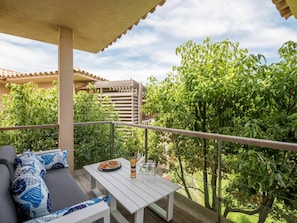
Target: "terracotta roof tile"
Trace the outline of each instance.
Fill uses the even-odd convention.
[[[281,16],[285,18],[286,19],[287,19],[291,16],[293,15],[293,14],[286,0],[272,0],[272,1],[275,5]]]
[[[0,79],[4,80],[8,78],[12,79],[15,78],[19,78],[24,77],[24,78],[28,77],[47,76],[54,76],[58,75],[58,71],[41,72],[27,73],[23,73],[5,69],[0,68]],[[88,72],[81,70],[78,68],[74,68],[73,71],[92,78],[97,80],[98,81],[107,81],[107,79],[100,77],[97,76]]]
[[[130,30],[134,27],[132,26],[139,25],[137,24],[141,21],[139,20],[144,20],[147,16],[149,13],[153,13],[156,9],[159,6],[163,6],[165,4],[166,0],[162,0],[157,6],[153,8],[146,14],[132,25],[129,27],[121,34],[111,42],[103,49],[101,50],[103,51],[113,44],[114,43],[124,35]]]
[[[21,73],[19,72],[14,71],[0,68],[0,79],[4,79],[13,77],[17,77],[21,75]]]
[[[97,76],[91,73],[87,72],[83,70],[78,69],[80,68],[75,68],[73,69],[75,73],[76,72],[77,72],[90,77],[95,78],[96,78],[100,81],[109,81],[107,79],[100,77]]]

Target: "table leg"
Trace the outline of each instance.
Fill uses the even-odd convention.
[[[92,175],[91,178],[91,190],[95,189],[96,187],[96,181],[94,177]]]
[[[144,208],[139,209],[135,214],[134,217],[134,223],[143,223],[144,219]]]
[[[103,194],[97,187],[95,177],[94,179],[91,175],[91,190],[95,196],[98,196],[96,197],[103,195]]]
[[[167,197],[167,209],[166,218],[167,222],[168,222],[173,219],[173,205],[174,197],[174,193],[170,193]]]
[[[173,210],[174,192],[173,192],[168,195],[167,194],[167,199],[166,210],[165,210],[161,207],[155,203],[152,204],[148,207],[151,209],[156,213],[163,218],[168,222],[172,220],[173,218]]]
[[[129,222],[117,209],[117,201],[113,196],[108,193],[110,197],[110,212],[111,214],[118,223],[129,223]]]
[[[115,198],[111,195],[109,195],[110,197],[110,210],[112,211],[117,210],[117,202]]]

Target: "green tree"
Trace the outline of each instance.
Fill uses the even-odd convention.
[[[148,86],[147,99],[144,109],[145,112],[151,115],[159,114],[155,118],[156,120],[155,125],[160,126],[164,126],[170,128],[176,128],[187,129],[187,117],[188,112],[184,112],[187,108],[181,99],[182,89],[181,81],[177,80],[178,76],[173,73],[167,75],[166,79],[159,84],[156,79],[152,77]],[[186,176],[185,172],[187,168],[192,168],[192,166],[182,161],[187,160],[192,160],[191,149],[190,150],[192,144],[184,137],[173,134],[166,134],[158,132],[155,134],[150,134],[149,156],[163,164],[167,165],[167,168],[175,171],[176,176],[181,183],[189,198],[192,198],[186,182]],[[188,152],[185,151],[189,148]]]
[[[99,161],[106,160],[110,158],[110,125],[89,125],[87,126],[76,126],[74,130],[74,138],[75,160],[75,168],[80,168],[87,164],[94,163]],[[112,104],[108,98],[103,99],[105,102],[102,103],[98,96],[99,92],[90,85],[88,91],[79,91],[74,97],[74,118],[75,122],[86,122],[97,121],[118,120],[117,116],[114,111]],[[122,147],[118,142],[115,146],[115,156],[120,156],[123,151],[119,149]],[[121,132],[117,131],[115,133],[115,138],[119,139]]]
[[[54,87],[46,90],[39,88],[34,82],[21,85],[15,84],[11,84],[7,86],[11,92],[2,96],[0,115],[2,127],[11,126],[21,126],[50,124],[56,124],[58,119],[57,109],[58,91],[55,83]],[[76,126],[74,130],[75,167],[80,168],[84,165],[93,162],[97,162],[106,159],[110,157],[110,130],[108,125],[93,125],[89,126]],[[18,154],[24,151],[22,150],[29,149],[35,151],[47,149],[58,146],[58,130],[54,128],[48,129],[31,129],[11,131],[2,131],[0,134],[0,144],[12,144],[16,147]],[[90,87],[88,92],[81,91],[74,95],[74,122],[117,120],[117,116],[115,114],[112,106],[108,106],[109,102],[108,99],[104,99],[107,105],[103,107],[96,90]],[[115,156],[121,155],[120,133],[116,132],[118,140],[115,146]]]
[[[2,109],[0,110],[1,124],[2,127],[15,126],[38,125],[47,124],[53,124],[57,123],[57,91],[55,87],[47,90],[38,88],[37,84],[29,83],[24,85],[12,84],[8,84],[7,86],[10,90],[10,94],[4,94],[1,101]],[[57,129],[26,129],[28,130],[6,131],[1,132],[0,139],[1,144],[13,144],[19,153],[26,149],[33,149],[40,150],[57,146],[58,134]]]
[[[247,96],[256,79],[256,68],[259,66],[261,57],[257,57],[248,54],[247,49],[239,49],[238,43],[234,44],[228,40],[216,43],[211,43],[210,38],[206,38],[202,44],[197,44],[190,40],[176,49],[177,54],[181,56],[181,65],[174,68],[174,72],[168,75],[166,79],[157,87],[155,81],[149,87],[146,111],[157,114],[157,120],[164,126],[207,132],[222,133],[224,128],[232,128],[232,119],[235,113],[239,112],[245,106],[249,106],[243,98]],[[196,139],[194,140],[186,139],[192,141],[182,146],[188,155],[186,158],[186,168],[179,169],[186,169],[192,172],[195,170],[202,170],[204,179],[204,194],[205,206],[216,211],[217,197],[217,162],[213,162],[217,157],[217,146],[214,142]],[[175,143],[175,148],[179,148],[175,154],[180,154],[180,147]],[[241,100],[246,104],[240,105]],[[182,168],[182,163],[177,161]],[[194,156],[192,151],[196,151]]]
[[[244,97],[245,99],[251,90],[256,78],[256,70],[259,65],[259,58],[248,54],[247,49],[240,49],[238,43],[233,43],[228,40],[211,44],[210,38],[206,38],[202,44],[197,44],[191,41],[187,42],[177,49],[177,53],[182,56],[181,66],[176,68],[181,78],[184,87],[183,92],[184,92],[182,100],[189,107],[190,115],[188,120],[191,124],[191,130],[216,133],[223,133],[224,128],[228,128],[232,127],[232,119],[245,105],[238,106]],[[204,188],[205,206],[214,210],[217,210],[216,204],[217,196],[216,190],[217,186],[217,162],[212,162],[217,160],[217,145],[204,139],[202,140],[196,140],[196,145],[202,149],[202,153],[203,165],[198,168],[202,168],[204,181]],[[208,190],[209,184],[212,191]]]
[[[175,50],[181,57],[181,65],[174,68],[172,73],[168,74],[165,80],[159,83],[152,77],[148,86],[147,101],[144,111],[155,117],[156,124],[161,126],[224,134],[276,140],[292,142],[296,142],[296,43],[288,42],[280,50],[280,54],[283,60],[267,67],[264,55],[250,55],[247,49],[240,49],[238,43],[233,43],[228,40],[212,44],[209,37],[201,44],[197,44],[190,40]],[[281,217],[289,216],[296,199],[291,193],[295,191],[292,186],[297,184],[292,178],[296,180],[295,154],[264,149],[257,149],[235,145],[224,144],[223,168],[225,177],[229,177],[230,186],[226,192],[240,190],[240,194],[234,192],[232,196],[226,195],[225,204],[227,208],[225,214],[234,211],[249,214],[259,213],[259,222],[264,222],[274,203],[277,202],[276,208],[285,204],[285,212],[275,211],[275,216]],[[182,179],[184,175],[183,171],[191,174],[196,171],[202,171],[204,180],[204,196],[205,206],[213,210],[217,210],[216,202],[217,198],[217,144],[209,140],[187,139],[180,137],[161,134],[157,134],[156,141],[153,145],[156,153],[164,155],[160,151],[165,148],[164,160],[168,163],[168,156],[174,164],[170,166],[172,170],[176,170],[179,180],[186,190],[186,180]]]
[[[247,214],[252,214],[259,213],[259,218],[258,222],[264,222],[270,211],[277,218],[285,219],[289,222],[296,222],[296,188],[297,183],[296,178],[297,174],[296,167],[296,153],[292,152],[262,149],[245,148],[240,150],[238,162],[238,169],[235,168],[235,178],[227,189],[229,193],[229,199],[226,199],[228,206],[225,211],[225,216],[231,211],[241,212]],[[244,136],[256,138],[261,138],[289,142],[296,142],[297,137],[296,133],[297,101],[296,91],[297,87],[297,76],[296,61],[297,43],[290,41],[282,46],[279,50],[281,61],[270,65],[267,69],[265,75],[258,79],[256,87],[259,88],[253,98],[253,104],[246,112],[245,116],[240,119],[236,120],[237,126],[242,126],[236,130],[243,132]],[[250,209],[246,208],[248,202]]]

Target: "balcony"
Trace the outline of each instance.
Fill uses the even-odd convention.
[[[205,210],[204,208],[195,202],[176,192],[174,196],[175,200],[174,201],[174,211],[172,223],[195,223],[212,222],[216,222],[217,218],[216,214],[210,211]],[[81,169],[75,171],[74,176],[75,179],[82,189],[90,198],[95,197],[90,190],[91,187],[90,182],[90,176],[85,170]],[[146,223],[167,223],[161,217],[148,208],[145,208],[144,221]],[[118,208],[120,211],[129,222],[133,223],[134,216],[128,212],[119,204]],[[161,200],[157,204],[164,208],[165,204],[165,200]],[[116,223],[115,219],[111,216],[111,223]],[[100,184],[96,186],[100,189]],[[226,220],[221,222],[227,222]]]
[[[277,166],[272,172],[270,163],[271,162],[251,151],[263,151],[268,154],[280,151],[288,157],[296,155],[297,149],[297,144],[240,137],[175,129],[165,128],[148,125],[141,125],[129,123],[117,122],[97,122],[75,123],[75,132],[82,133],[89,130],[95,126],[104,126],[105,130],[104,137],[108,139],[108,143],[103,145],[104,149],[104,153],[96,153],[96,149],[94,154],[100,154],[95,157],[91,157],[82,164],[83,165],[120,156],[129,158],[129,149],[137,150],[144,155],[146,159],[156,157],[156,152],[164,154],[166,159],[160,160],[161,172],[162,176],[169,176],[172,181],[181,185],[182,189],[175,194],[173,222],[179,223],[186,222],[228,222],[223,216],[229,198],[243,191],[249,186],[246,182],[242,182],[233,191],[227,190],[228,177],[234,177],[237,173],[241,171],[250,179],[262,178],[268,181],[273,178],[272,182],[279,177],[279,182],[275,182],[277,186],[281,186],[285,179],[281,179],[283,169]],[[260,194],[255,192],[250,198],[242,196],[241,208],[243,204],[252,209],[250,203],[254,202],[254,206],[266,210],[262,213],[269,215],[265,222],[271,222],[272,219],[270,215],[275,208],[279,208],[279,203],[275,202],[271,207],[263,205]],[[5,132],[21,132],[26,131],[26,134],[37,134],[37,132],[52,129],[57,130],[58,125],[43,125],[41,126],[29,126],[0,128],[0,135]],[[75,152],[75,164],[76,168],[74,176],[80,186],[90,197],[94,196],[90,191],[90,180],[88,175],[76,162],[79,158]],[[252,212],[245,208],[245,214],[239,214],[239,209],[233,207],[232,211],[228,214],[228,219],[237,222],[243,222]],[[145,222],[165,222],[149,209],[145,210]],[[295,204],[296,198],[274,192],[274,200]],[[255,159],[255,163],[250,168],[238,165],[231,166],[234,160],[243,159]],[[208,143],[208,147],[199,147],[195,148],[191,151],[185,151],[182,146],[184,142],[195,144],[196,140],[200,140],[202,146]],[[288,222],[296,222],[297,216],[295,211],[290,212],[283,212],[282,219]],[[158,134],[161,140],[159,145],[152,145],[152,141],[150,141],[151,134]],[[201,162],[201,168],[190,169],[189,164],[185,170],[186,163],[193,157],[193,168],[199,162]],[[209,203],[210,208],[205,208],[206,204],[205,190],[209,191],[208,195],[212,197]],[[262,168],[264,163],[271,172],[264,170],[262,174],[256,173],[254,170]],[[120,207],[119,208],[128,219],[133,223],[133,216]],[[130,140],[140,135],[141,140],[140,145]],[[248,218],[249,222],[258,222],[258,215]],[[75,148],[84,147],[83,142],[75,142]],[[56,141],[57,134],[48,134],[48,138],[53,137],[52,141]],[[247,156],[242,156],[243,150],[250,151]],[[32,148],[36,147],[37,143],[31,142]],[[206,149],[213,151],[206,156]],[[125,129],[126,135],[118,135]],[[296,183],[296,179],[293,174],[292,181]],[[230,153],[230,148],[238,153]],[[226,174],[231,169],[233,174]],[[160,206],[165,202],[160,199]],[[102,135],[98,135],[98,140],[103,136],[103,132]],[[185,174],[183,178],[177,174]],[[235,149],[240,147],[240,151]],[[207,164],[208,168],[204,168]]]

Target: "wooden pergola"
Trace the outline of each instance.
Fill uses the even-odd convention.
[[[59,147],[65,149],[69,149],[69,169],[72,174],[74,169],[73,128],[73,49],[96,53],[104,50],[118,39],[141,20],[146,18],[147,14],[154,12],[157,6],[165,4],[165,0],[87,0],[83,1],[79,0],[18,0],[14,1],[8,0],[0,0],[0,32],[44,42],[58,45],[58,86],[59,92],[58,113],[59,135]]]

